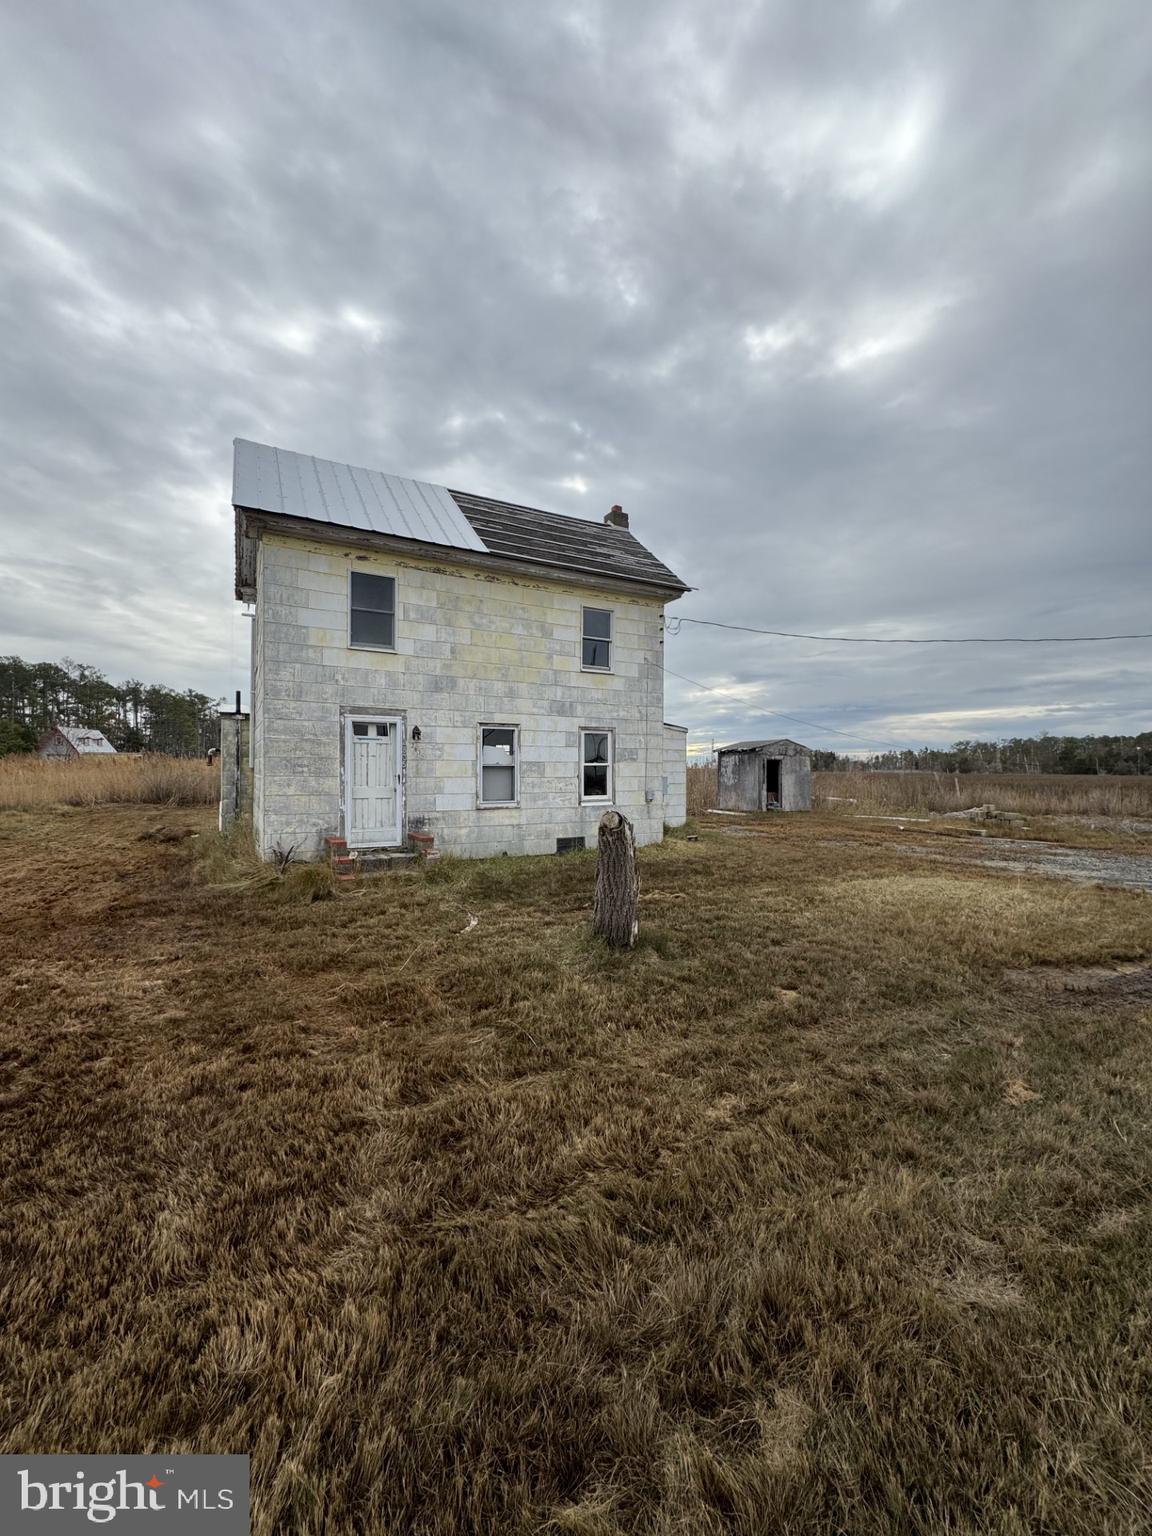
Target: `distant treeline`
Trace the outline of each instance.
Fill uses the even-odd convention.
[[[846,757],[832,751],[816,751],[813,756],[814,768],[825,771],[933,771],[953,773],[1098,774],[1132,775],[1152,773],[1152,730],[1129,736],[1057,736],[1046,734],[1033,738],[1012,738],[994,742],[960,741],[945,749],[925,749],[879,753],[863,759]]]
[[[100,729],[118,751],[143,751],[185,756],[204,754],[219,741],[218,701],[193,690],[178,692],[165,686],[129,680],[121,684],[110,682],[98,669],[65,658],[61,663],[27,662],[16,656],[0,657],[0,755],[34,750],[42,734],[56,724]]]

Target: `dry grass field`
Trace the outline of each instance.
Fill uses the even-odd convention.
[[[0,1360],[4,1451],[250,1451],[256,1532],[399,1536],[705,1536],[727,1533],[1129,1534],[1148,1530],[1152,1428],[1152,898],[996,873],[957,864],[900,857],[901,831],[829,816],[761,818],[742,835],[715,825],[642,853],[642,946],[613,956],[587,938],[595,856],[435,864],[334,894],[314,870],[274,878],[218,844],[210,812],[127,805],[0,816],[0,981],[4,1112]],[[173,845],[144,836],[160,827],[201,834]]]
[[[815,808],[832,812],[888,814],[946,812],[992,803],[1002,810],[1032,815],[1152,818],[1152,775],[1137,777],[1098,775],[1052,775],[818,772],[812,776]],[[690,814],[697,815],[717,805],[716,765],[698,764],[688,768],[688,804]]]
[[[219,801],[219,770],[198,758],[178,758],[162,755],[96,755],[65,760],[42,760],[33,755],[21,754],[0,758],[0,811],[31,810],[57,805],[84,806],[112,803],[144,803],[174,805],[209,805]]]
[[[880,812],[947,812],[986,804],[1028,815],[1126,817],[1152,817],[1152,775],[1147,776],[902,773],[822,773],[814,775],[814,797],[819,808]]]

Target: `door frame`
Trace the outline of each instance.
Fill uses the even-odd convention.
[[[782,809],[783,799],[783,759],[765,757],[762,761],[762,771],[760,788],[761,810],[767,811],[772,803],[769,792],[769,779],[775,777],[775,804]]]
[[[404,718],[401,714],[360,711],[345,712],[341,719],[341,812],[342,830],[350,848],[399,847],[403,844],[405,784],[405,729]],[[356,843],[352,838],[350,824],[350,802],[349,769],[353,736],[353,725],[358,722],[393,725],[395,732],[395,753],[397,782],[395,839],[391,841]]]

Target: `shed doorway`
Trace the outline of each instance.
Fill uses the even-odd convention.
[[[765,759],[764,764],[764,809],[779,808],[781,801],[781,759]]]

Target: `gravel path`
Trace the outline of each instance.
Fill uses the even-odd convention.
[[[964,841],[941,838],[935,845],[893,842],[889,846],[892,851],[940,861],[977,863],[1010,873],[1036,873],[1086,884],[1100,884],[1152,893],[1152,854],[1130,854],[1063,846],[1013,838]],[[766,838],[772,834],[759,826],[724,825],[721,829],[727,836]],[[899,822],[902,828],[926,817],[869,817],[870,821]],[[742,813],[716,813],[738,815]]]
[[[1004,838],[979,846],[949,847],[947,851],[922,845],[897,845],[903,851],[920,856],[942,859],[964,858],[1016,873],[1039,873],[1084,883],[1102,884],[1152,892],[1152,855],[1134,855],[1037,844],[1031,841]]]

